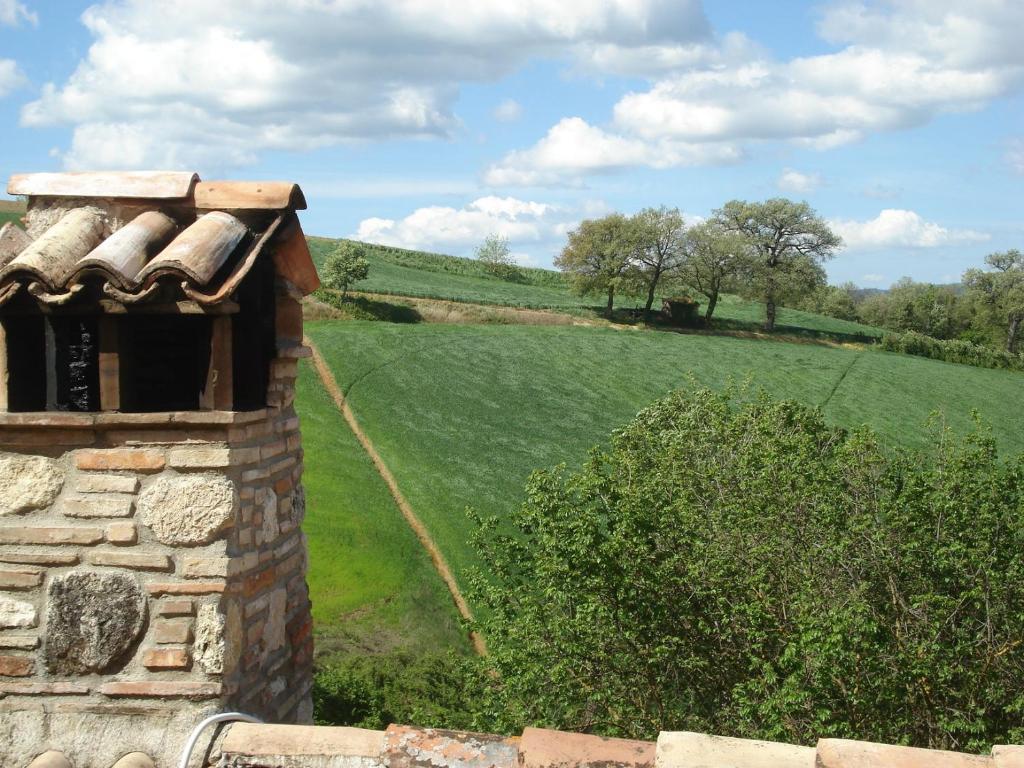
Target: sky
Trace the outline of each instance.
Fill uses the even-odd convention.
[[[525,265],[550,267],[570,231],[583,219],[666,204],[697,222],[730,199],[759,200],[780,196],[807,201],[844,239],[845,246],[827,266],[830,281],[884,288],[901,277],[950,283],[993,252],[1024,245],[1024,0],[835,0],[825,3],[778,0],[241,0],[112,0],[103,3],[0,0],[0,176],[33,171],[136,169],[194,170],[204,178],[279,179],[301,183],[310,207],[301,217],[306,232],[469,256],[489,233],[508,237],[514,257]]]

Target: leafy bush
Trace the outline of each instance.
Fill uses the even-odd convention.
[[[987,432],[959,439],[937,429],[933,455],[895,454],[881,448],[870,430],[847,432],[825,425],[821,413],[798,404],[698,391],[674,393],[645,410],[575,475],[562,469],[534,473],[511,530],[502,530],[497,519],[478,519],[476,542],[488,570],[473,577],[474,596],[487,610],[479,628],[487,635],[495,681],[482,708],[494,716],[489,726],[508,732],[529,724],[651,739],[659,730],[683,729],[811,744],[824,735],[974,751],[1024,738],[1024,557],[1024,459],[1002,463]]]
[[[405,723],[428,727],[469,728],[473,722],[472,707],[478,703],[481,678],[476,660],[452,654],[413,654],[397,652],[377,655],[348,655],[320,662],[315,676],[313,694],[315,720],[318,724],[343,725],[382,730],[392,723]]]
[[[365,248],[362,244],[349,241],[341,241],[337,246],[326,258],[322,269],[324,286],[330,289],[341,290],[343,297],[351,285],[367,278],[369,271],[369,264],[366,259]]]
[[[942,340],[912,331],[902,333],[886,333],[881,340],[881,349],[962,364],[988,368],[1016,370],[1024,370],[1024,356],[987,346],[983,346],[964,340]]]

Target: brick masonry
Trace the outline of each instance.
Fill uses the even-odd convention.
[[[305,578],[307,549],[300,527],[305,509],[299,424],[293,406],[297,358],[306,354],[294,336],[279,339],[279,358],[272,363],[267,408],[252,412],[217,411],[155,414],[0,413],[0,455],[25,472],[25,482],[7,492],[25,497],[18,511],[0,512],[0,755],[20,757],[17,729],[3,724],[40,721],[78,711],[145,723],[176,722],[182,730],[213,710],[240,710],[277,724],[311,722],[312,648],[310,605]],[[115,647],[89,648],[74,663],[85,670],[72,675],[60,649],[105,642],[103,634],[79,626],[120,615],[137,593],[142,609],[141,623],[126,615]],[[43,723],[37,732],[51,734],[47,744],[31,744],[33,755],[42,746],[74,752],[76,746],[60,743],[63,734]],[[123,749],[153,750],[152,732],[141,745],[131,745],[131,729],[125,728]],[[104,601],[101,590],[112,585],[129,597]],[[81,579],[81,574],[117,575],[118,581]],[[179,750],[184,737],[168,740]],[[74,729],[65,728],[66,738],[77,738]]]

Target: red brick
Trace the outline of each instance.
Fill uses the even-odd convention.
[[[108,542],[117,545],[127,545],[134,544],[137,540],[137,529],[135,523],[125,522],[118,522],[107,525],[106,534]]]
[[[173,698],[206,699],[217,698],[220,694],[222,686],[218,683],[182,681],[122,681],[102,684],[99,689],[100,694],[112,697]]]
[[[0,676],[11,677],[25,677],[31,675],[34,670],[34,661],[32,657],[26,656],[0,655]]]
[[[17,590],[30,589],[39,585],[42,583],[42,571],[35,568],[25,568],[23,569],[6,569],[0,570],[0,589],[8,589]]]
[[[228,585],[222,581],[197,582],[160,582],[148,584],[147,591],[154,595],[202,595],[223,593]]]
[[[0,682],[0,694],[19,695],[84,695],[89,693],[88,687],[80,684],[67,682],[44,683],[30,682],[12,682],[8,683]]]
[[[186,644],[192,641],[192,634],[191,621],[188,619],[177,619],[175,620],[159,620],[154,623],[153,634],[154,641],[158,644]]]
[[[47,527],[3,526],[0,530],[0,544],[66,544],[89,545],[98,544],[104,537],[102,529],[87,527],[65,527],[61,526]]]
[[[148,553],[105,551],[91,553],[88,559],[91,564],[101,566],[130,568],[136,570],[159,571],[169,571],[172,567],[172,561],[168,556]]]
[[[165,468],[166,462],[163,454],[160,450],[119,448],[117,449],[91,450],[80,451],[76,455],[76,467],[81,470],[116,470],[157,471]]]
[[[194,612],[193,602],[189,599],[168,599],[160,601],[157,605],[156,611],[159,616],[192,616]]]
[[[61,566],[76,565],[80,559],[77,554],[60,552],[43,553],[15,552],[8,551],[0,554],[0,562],[36,565]]]
[[[149,669],[186,669],[190,663],[189,651],[183,648],[160,648],[143,651],[143,665]]]

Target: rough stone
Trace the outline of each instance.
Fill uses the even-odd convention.
[[[13,454],[1,454],[0,459],[0,515],[17,514],[45,508],[54,502],[63,486],[65,478],[65,472],[56,461],[45,457]]]
[[[218,610],[216,605],[207,603],[200,606],[197,615],[194,634],[193,655],[196,662],[207,674],[221,674],[224,670],[224,650],[225,618]]]
[[[33,604],[2,595],[0,595],[0,628],[22,628],[35,626],[37,622],[37,611]]]
[[[815,748],[790,744],[719,736],[690,732],[662,732],[657,743],[657,768],[685,768],[696,765],[740,765],[751,768],[815,768]]]
[[[278,497],[272,489],[267,488],[265,493],[262,512],[262,525],[263,543],[268,544],[276,540],[280,533],[280,527],[278,519]]]
[[[125,573],[74,572],[53,579],[48,590],[45,645],[45,658],[48,669],[55,674],[78,674],[109,671],[115,667],[141,633],[145,612],[145,598],[135,578]]]
[[[237,494],[231,481],[220,476],[200,474],[159,478],[141,493],[138,504],[143,522],[152,529],[157,539],[164,544],[194,546],[208,543],[213,540],[218,532],[232,523],[237,505]]]

